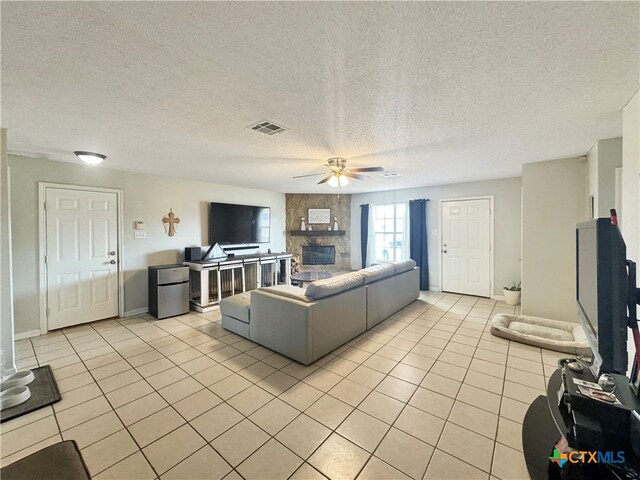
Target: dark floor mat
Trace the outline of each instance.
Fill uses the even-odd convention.
[[[0,474],[3,480],[38,480],[45,479],[68,480],[89,480],[91,477],[75,441],[69,440],[54,444],[2,468]]]
[[[18,417],[59,401],[62,398],[52,371],[49,365],[32,369],[35,378],[28,386],[31,392],[31,397],[23,403],[6,409],[1,411],[0,423]]]

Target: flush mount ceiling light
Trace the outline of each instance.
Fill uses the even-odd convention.
[[[106,155],[101,154],[92,152],[82,151],[74,151],[74,153],[78,158],[84,162],[89,165],[97,165],[107,158]]]

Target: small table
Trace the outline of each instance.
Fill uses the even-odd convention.
[[[317,271],[307,271],[290,275],[290,280],[297,282],[299,287],[303,288],[305,282],[307,283],[322,279],[331,278],[332,276],[331,272]]]

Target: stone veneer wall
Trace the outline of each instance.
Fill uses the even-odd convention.
[[[315,266],[311,265],[301,265],[301,271],[315,270],[319,272],[323,270],[337,272],[351,271],[351,234],[350,230],[351,220],[351,195],[341,194],[339,198],[336,194],[286,194],[286,251],[299,256],[301,263],[302,247],[312,242],[321,245],[334,245],[336,252],[336,265]],[[291,236],[289,231],[300,230],[301,217],[305,217],[308,223],[308,208],[331,209],[331,226],[333,230],[333,218],[337,216],[339,230],[345,230],[345,236]],[[313,230],[327,230],[329,225],[312,224]]]

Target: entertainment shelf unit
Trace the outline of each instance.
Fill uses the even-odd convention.
[[[214,260],[184,261],[183,264],[189,267],[190,285],[190,304],[193,309],[199,312],[207,312],[215,309],[223,298],[262,287],[284,284],[290,285],[291,259],[293,254],[287,253],[254,254],[240,255]]]

